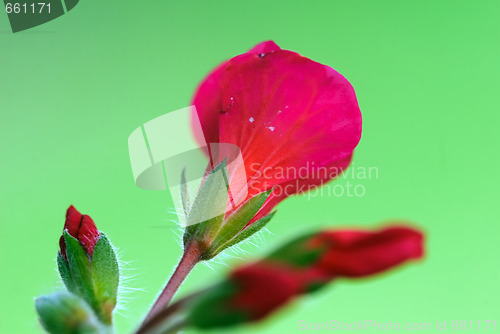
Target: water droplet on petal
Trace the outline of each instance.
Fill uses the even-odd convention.
[[[225,106],[225,111],[221,111],[222,113],[226,113],[234,104],[234,97],[230,97],[230,101],[229,104]]]
[[[270,129],[272,131],[276,130],[274,129],[276,128],[271,126],[267,128]]]
[[[262,53],[258,54],[259,57],[262,58],[266,56],[266,53]]]
[[[249,120],[251,123],[255,121],[253,117],[250,117]]]

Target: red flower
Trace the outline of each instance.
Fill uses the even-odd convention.
[[[349,82],[332,68],[313,61],[294,52],[280,49],[274,42],[268,41],[258,45],[246,53],[233,58],[217,67],[200,85],[194,97],[193,103],[196,107],[203,133],[194,133],[201,143],[227,143],[236,145],[241,151],[246,174],[247,198],[269,189],[276,188],[252,222],[270,212],[275,205],[288,196],[309,190],[338,176],[350,163],[353,151],[359,141],[361,133],[361,116],[354,90]],[[226,158],[222,156],[214,164]]]
[[[79,240],[80,243],[84,248],[89,256],[92,256],[95,245],[100,237],[100,233],[97,229],[95,224],[89,215],[83,215],[71,205],[68,209],[66,214],[66,218],[63,231],[66,229],[71,236]],[[64,236],[61,236],[59,243],[60,245],[61,254],[66,258],[66,246],[64,240]]]

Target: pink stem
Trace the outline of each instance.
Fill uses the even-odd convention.
[[[162,292],[145,318],[145,322],[147,321],[163,309],[168,306],[174,295],[178,289],[190,272],[199,261],[200,260],[201,252],[197,244],[192,242],[185,247],[184,253],[176,269]]]

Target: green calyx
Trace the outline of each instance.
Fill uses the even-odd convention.
[[[201,186],[197,195],[192,204],[190,205],[187,187],[181,186],[182,197],[186,213],[186,230],[184,236],[184,242],[186,245],[188,241],[195,240],[201,245],[209,244],[222,224],[228,199],[228,183],[227,162],[224,160],[208,174]],[[182,185],[186,184],[184,172],[181,179]]]
[[[91,271],[96,301],[100,308],[100,312],[99,313],[106,323],[112,323],[112,313],[116,305],[119,285],[119,268],[117,259],[112,246],[105,235],[102,235],[96,244],[92,257],[91,265],[92,265]]]
[[[119,273],[118,262],[112,246],[106,236],[102,233],[96,244],[91,260],[78,240],[65,231],[64,238],[66,245],[67,262],[59,252],[57,258],[59,272],[64,283],[70,292],[82,298],[90,305],[95,312],[98,318],[104,323],[110,325],[112,322],[112,312],[116,305],[117,299],[119,280]]]
[[[186,183],[185,172],[181,177],[181,195],[187,218],[187,225],[184,235],[184,245],[195,242],[203,248],[201,258],[203,260],[211,259],[224,250],[235,245],[260,231],[272,218],[275,212],[268,215],[247,226],[251,219],[256,215],[272,192],[271,190],[260,193],[250,198],[228,217],[225,219],[226,208],[228,201],[228,190],[229,186],[227,166],[227,161],[223,160],[206,178],[192,204],[186,187],[182,186]]]
[[[214,245],[208,248],[204,255],[203,254],[204,259],[210,259],[214,257],[221,252],[228,248],[232,247],[245,240],[249,238],[256,233],[266,226],[267,224],[272,218],[276,212],[272,212],[258,220],[241,230],[234,228],[227,232],[231,233],[227,233],[225,238],[220,238],[217,243],[214,243]],[[244,227],[249,222],[245,222],[243,225]]]
[[[188,325],[201,329],[207,329],[217,327],[222,327],[231,326],[249,321],[249,316],[244,311],[234,309],[228,305],[228,300],[232,298],[237,291],[237,287],[230,281],[224,281],[198,296],[193,302],[189,304],[186,311],[187,315],[186,319]]]

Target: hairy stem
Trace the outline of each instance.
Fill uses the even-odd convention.
[[[165,324],[170,325],[176,328],[181,325],[185,325],[185,318],[184,313],[187,305],[201,295],[213,287],[209,287],[196,292],[189,295],[164,308],[147,320],[144,321],[139,329],[134,334],[142,334],[153,333],[161,326],[165,328]],[[177,318],[176,321],[170,321],[171,318]]]
[[[200,249],[196,243],[192,242],[185,246],[184,253],[178,265],[173,274],[146,317],[144,322],[146,322],[153,317],[159,312],[168,306],[174,295],[182,283],[194,267],[200,260],[201,253]]]

